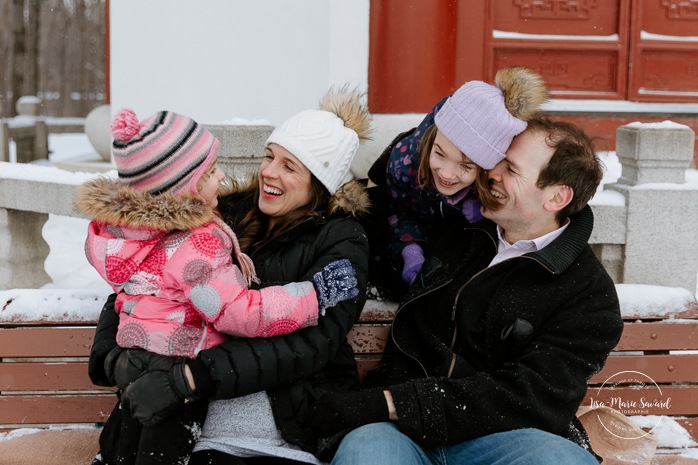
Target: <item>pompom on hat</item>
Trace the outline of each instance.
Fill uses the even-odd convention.
[[[528,120],[535,115],[539,108],[549,97],[542,77],[526,68],[519,67],[503,68],[497,72],[494,86],[481,81],[470,81],[461,86],[456,92],[447,99],[435,117],[435,123],[440,132],[469,158],[481,168],[490,169],[505,158],[505,154],[514,137],[526,129]]]
[[[215,159],[220,142],[207,130],[190,118],[170,111],[160,111],[141,123],[133,110],[126,108],[118,112],[111,125],[113,140],[112,151],[118,172],[118,180],[121,185],[154,195],[188,193],[198,194],[197,183],[200,177]]]
[[[297,157],[326,188],[332,195],[347,180],[350,168],[361,141],[367,138],[370,132],[371,115],[361,101],[362,94],[355,90],[349,90],[346,86],[338,89],[330,89],[320,103],[318,110],[306,110],[289,118],[276,128],[268,138],[265,145],[273,143],[280,145]]]

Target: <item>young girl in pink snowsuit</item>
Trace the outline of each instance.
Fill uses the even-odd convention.
[[[88,260],[117,293],[115,306],[120,318],[117,341],[121,348],[140,348],[157,354],[193,358],[199,351],[220,344],[227,335],[246,337],[267,337],[285,334],[317,323],[318,314],[340,301],[355,297],[358,293],[354,272],[347,259],[334,262],[313,277],[312,282],[302,282],[253,290],[247,286],[257,280],[252,262],[240,249],[235,235],[216,213],[218,187],[225,177],[217,163],[218,139],[190,118],[163,110],[140,123],[133,110],[125,109],[118,113],[111,126],[114,138],[113,153],[119,179],[98,178],[81,185],[76,200],[77,207],[91,217],[85,249]],[[137,452],[132,463],[179,463],[172,459],[187,459],[206,414],[207,402],[197,400],[160,426],[162,442],[180,445],[174,456],[152,459],[153,436],[149,435],[148,453]],[[133,379],[115,379],[119,388],[124,390]],[[128,417],[128,405],[117,410]],[[132,419],[124,419],[122,423],[132,425]]]

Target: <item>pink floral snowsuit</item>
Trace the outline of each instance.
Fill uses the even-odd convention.
[[[255,290],[248,289],[247,281],[232,259],[233,243],[222,222],[213,220],[213,212],[195,199],[168,196],[163,199],[134,191],[128,192],[126,201],[134,200],[129,209],[123,205],[125,189],[120,189],[121,197],[115,200],[109,194],[119,187],[111,185],[109,180],[100,179],[85,187],[103,195],[90,196],[96,199],[95,212],[99,212],[90,223],[85,247],[88,260],[118,294],[116,307],[121,317],[116,341],[123,348],[140,348],[165,355],[195,357],[198,351],[220,344],[226,338],[222,333],[244,337],[267,337],[289,333],[301,328],[317,324],[318,311],[317,298],[311,282],[294,283]],[[171,229],[162,226],[183,223],[194,226],[189,229]],[[144,204],[142,215],[132,214],[134,209]],[[121,212],[127,210],[130,216],[121,218]],[[121,221],[104,221],[116,217]],[[147,223],[154,223],[154,227],[145,227]],[[103,201],[105,195],[110,201]]]

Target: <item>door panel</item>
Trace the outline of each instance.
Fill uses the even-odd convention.
[[[652,102],[698,102],[698,0],[637,0],[633,5],[632,48],[630,58],[631,72],[628,85],[629,100]]]
[[[627,56],[629,0],[489,0],[490,10],[485,46],[487,52],[484,64],[487,78],[491,82],[497,69],[506,66],[521,65],[535,70],[543,75],[553,98],[626,99]]]
[[[545,50],[523,49],[508,48],[502,45],[494,49],[493,66],[493,72],[500,68],[518,65],[533,69],[543,75],[553,97],[570,97],[617,98],[622,91],[619,87],[618,72],[618,55],[617,51],[588,50],[571,47],[567,49],[560,48],[554,49],[550,47]]]

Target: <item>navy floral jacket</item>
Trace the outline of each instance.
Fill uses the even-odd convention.
[[[388,245],[389,253],[396,260],[405,246],[413,242],[419,243],[424,248],[427,241],[427,232],[429,228],[441,225],[451,220],[466,217],[471,223],[480,220],[480,203],[475,196],[474,191],[470,190],[456,203],[452,204],[434,187],[420,189],[417,174],[420,160],[419,143],[424,133],[434,122],[434,117],[448,97],[446,97],[437,103],[415,130],[407,132],[405,136],[393,142],[388,161],[386,175],[386,184],[388,196],[388,224],[390,228]]]

